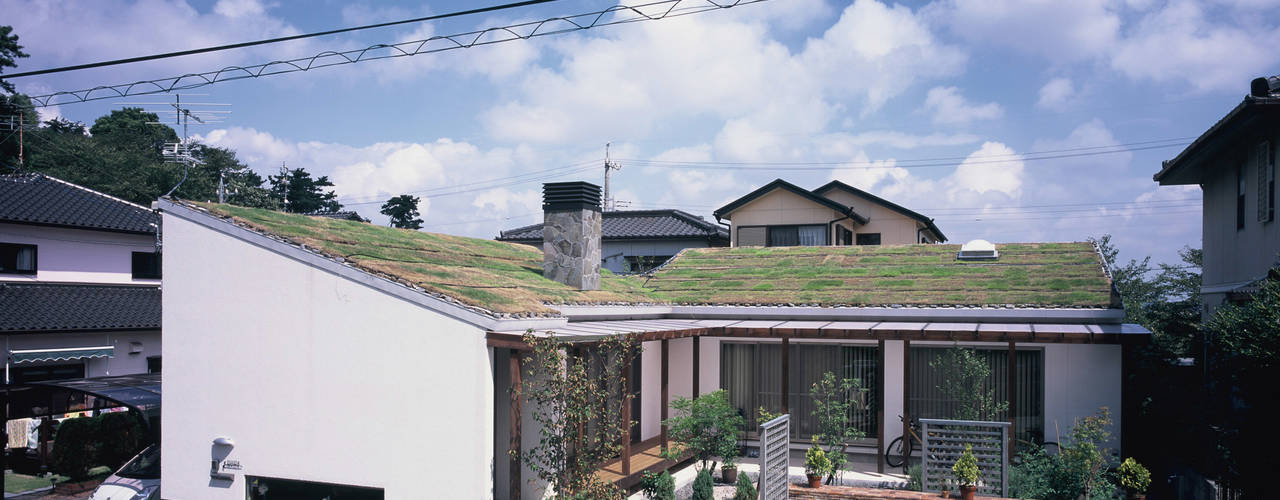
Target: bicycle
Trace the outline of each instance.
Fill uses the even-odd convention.
[[[917,433],[918,419],[913,419],[908,423],[907,430],[908,436],[911,440],[904,445],[904,436],[900,436],[891,441],[884,453],[885,461],[889,466],[894,467],[904,466],[913,452],[917,449],[922,440]],[[903,417],[899,414],[899,420],[904,421]]]

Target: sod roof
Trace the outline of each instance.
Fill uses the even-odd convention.
[[[357,222],[216,204],[192,203],[215,215],[233,219],[237,224],[266,233],[352,266],[499,316],[555,315],[554,304],[653,304],[872,306],[896,305],[925,306],[1111,307],[1111,283],[1091,243],[1001,244],[999,261],[957,261],[958,245],[855,246],[851,247],[707,248],[685,250],[651,276],[616,276],[602,269],[602,290],[584,292],[542,277],[542,251],[529,245],[383,227]]]

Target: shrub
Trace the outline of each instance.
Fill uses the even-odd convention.
[[[1144,493],[1149,486],[1151,481],[1149,471],[1142,465],[1131,457],[1125,459],[1118,469],[1120,485],[1131,492],[1138,493]]]
[[[106,413],[99,417],[98,432],[99,443],[96,464],[108,466],[114,471],[139,452],[144,446],[144,441],[142,437],[142,428],[136,414],[129,412]]]
[[[818,423],[819,430],[813,439],[823,446],[831,466],[827,474],[826,484],[831,484],[847,461],[847,442],[863,437],[864,433],[856,427],[853,416],[864,409],[859,396],[863,391],[860,380],[851,378],[838,379],[833,372],[826,372],[819,381],[811,385],[810,392],[814,407],[811,413]]]
[[[827,457],[823,449],[814,443],[806,452],[805,469],[807,475],[825,475],[832,469],[832,465],[830,461]]]
[[[908,480],[904,489],[911,491],[923,491],[922,478],[922,470],[920,465],[912,465],[907,468],[908,476]]]
[[[71,418],[63,421],[58,428],[52,451],[52,464],[54,472],[67,476],[73,481],[83,480],[88,477],[88,471],[94,464],[98,449],[97,437],[99,420],[95,418]]]
[[[957,484],[963,486],[976,486],[980,476],[980,472],[976,458],[973,454],[971,445],[966,445],[964,451],[954,464],[952,468]]]
[[[735,493],[733,500],[756,500],[758,495],[754,485],[746,473],[740,473],[736,484]]]
[[[693,483],[691,500],[714,500],[714,485],[712,476],[709,469],[701,469],[698,473]]]
[[[674,484],[674,480],[670,473],[665,471],[660,474],[656,474],[646,471],[643,475],[640,483],[642,492],[649,498],[655,500],[675,500]]]
[[[1061,445],[1059,454],[1050,456],[1039,448],[1019,455],[1023,462],[1012,469],[1009,483],[1011,495],[1020,498],[1034,498],[1048,500],[1065,500],[1111,498],[1115,492],[1115,485],[1109,480],[1107,468],[1107,450],[1103,447],[1110,434],[1105,430],[1111,423],[1109,412],[1104,406],[1095,415],[1078,420],[1072,429],[1069,440]]]
[[[676,412],[676,416],[666,420],[670,440],[679,444],[677,449],[664,451],[664,458],[678,460],[683,453],[688,452],[700,461],[702,469],[715,468],[713,457],[723,457],[726,466],[733,466],[739,453],[738,438],[742,428],[744,419],[729,402],[727,390],[721,389],[693,399],[678,397],[670,404]]]

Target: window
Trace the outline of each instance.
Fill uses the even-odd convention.
[[[881,245],[881,233],[860,233],[856,235],[856,245]]]
[[[0,274],[18,274],[31,275],[36,274],[37,266],[37,248],[35,245],[0,243]]]
[[[1258,171],[1257,204],[1257,217],[1260,222],[1269,222],[1274,220],[1275,210],[1275,185],[1274,163],[1269,141],[1263,141],[1256,146],[1256,159]]]
[[[132,252],[132,275],[133,279],[161,279],[161,254],[157,252]]]
[[[85,363],[77,363],[73,364],[51,365],[28,367],[10,367],[10,380],[15,384],[57,380],[78,379],[85,378]]]
[[[767,246],[821,246],[826,245],[826,225],[788,225],[786,226],[768,226],[767,237]]]
[[[642,272],[646,272],[666,263],[672,256],[624,256],[625,271],[635,273]]]
[[[246,483],[248,493],[246,497],[250,500],[275,500],[279,499],[300,500],[382,500],[384,496],[384,489],[296,480],[247,476]]]
[[[1236,211],[1236,229],[1240,230],[1244,228],[1245,198],[1245,164],[1242,162],[1237,169],[1237,188]]]
[[[742,227],[738,229],[738,233],[737,246],[766,246],[767,240],[766,241],[767,228],[763,226],[754,226],[750,227]]]
[[[147,373],[161,373],[162,363],[162,356],[150,356],[146,358],[147,364]]]
[[[814,405],[810,395],[810,387],[829,371],[841,378],[860,379],[860,388],[855,397],[863,403],[852,416],[856,426],[863,431],[865,438],[874,440],[879,432],[877,422],[880,382],[877,377],[879,358],[878,347],[858,345],[794,344],[789,345],[791,361],[788,365],[788,404],[792,420],[791,431],[793,439],[809,440],[817,430],[817,420],[811,415]],[[731,405],[740,410],[746,421],[745,428],[753,430],[758,428],[758,409],[762,407],[775,412],[781,410],[781,345],[777,343],[746,343],[724,342],[721,346],[721,387],[728,392]]]
[[[936,418],[951,419],[956,418],[957,401],[940,389],[945,373],[930,366],[944,356],[949,348],[945,347],[913,347],[910,354],[909,406],[908,411],[912,418]],[[1015,392],[1014,409],[1015,435],[1023,439],[1033,436],[1044,438],[1044,373],[1043,352],[1039,350],[1017,350],[1015,356]],[[992,391],[997,402],[1008,401],[1008,349],[974,349],[980,358],[986,361],[990,373],[984,384],[984,389]],[[1009,421],[1006,413],[995,419],[999,421]]]
[[[853,245],[853,231],[842,226],[836,226],[836,245]]]

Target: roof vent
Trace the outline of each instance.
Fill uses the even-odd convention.
[[[995,245],[985,240],[979,239],[967,242],[962,246],[957,258],[960,260],[998,260],[999,254]]]

